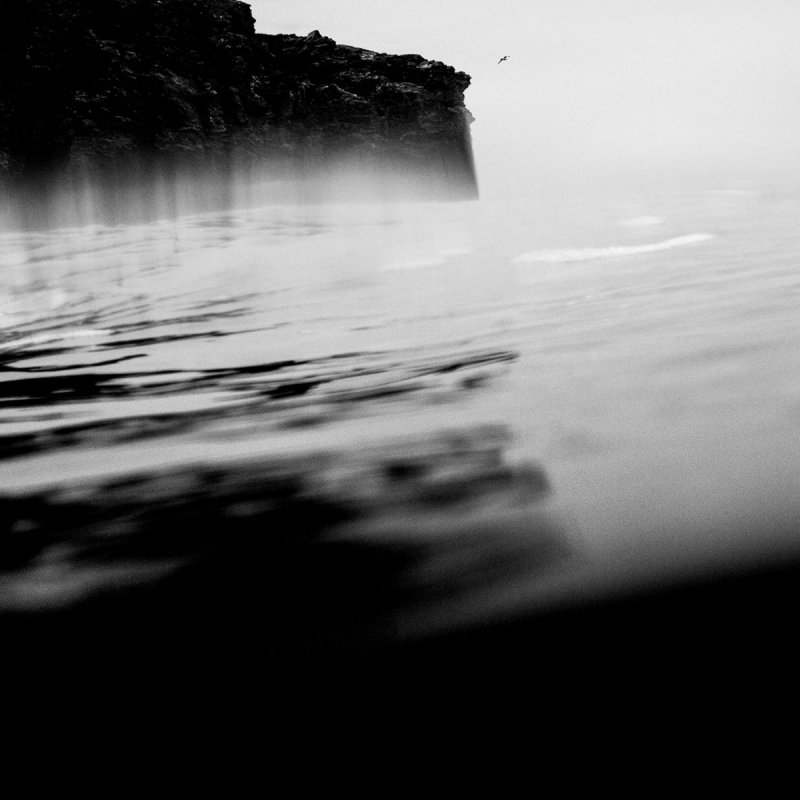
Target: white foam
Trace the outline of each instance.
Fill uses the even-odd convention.
[[[511,263],[530,263],[534,262],[557,263],[613,258],[650,253],[702,242],[714,238],[712,234],[704,233],[694,233],[650,244],[614,246],[589,248],[539,250],[521,254],[511,259]]]

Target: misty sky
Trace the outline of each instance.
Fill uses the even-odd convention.
[[[765,162],[797,171],[800,160],[800,2],[793,0],[405,0],[251,0],[258,31],[306,33],[315,28],[341,42],[388,52],[414,52],[449,63],[473,75],[466,102],[478,120],[472,128],[479,162],[501,162],[509,152],[525,152],[531,163],[569,168],[587,164],[718,163],[727,167]],[[510,60],[498,67],[498,57],[509,54]]]

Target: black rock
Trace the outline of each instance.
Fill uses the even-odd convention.
[[[305,36],[256,34],[249,5],[231,0],[11,0],[0,13],[0,176],[34,176],[59,171],[74,175],[124,169],[141,171],[143,166],[177,163],[219,169],[235,163],[318,164],[343,154],[367,164],[378,163],[435,172],[466,196],[476,193],[469,128],[472,118],[463,103],[469,75],[418,55],[386,55],[339,44],[315,31]]]

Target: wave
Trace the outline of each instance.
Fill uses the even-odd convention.
[[[72,329],[32,335],[20,338],[12,338],[6,341],[0,340],[0,351],[10,349],[16,350],[20,348],[63,341],[67,339],[90,337],[98,337],[110,335],[113,331],[105,329],[87,329]],[[0,327],[2,327],[2,321],[0,318]]]
[[[713,234],[703,233],[695,233],[672,238],[664,241],[649,244],[568,249],[555,249],[539,250],[521,254],[513,258],[511,263],[530,263],[534,262],[557,263],[612,258],[631,255],[644,254],[702,242],[714,238]]]

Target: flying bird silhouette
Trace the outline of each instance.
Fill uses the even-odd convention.
[[[505,56],[504,56],[498,61],[498,65],[509,58],[509,56],[507,55]]]

